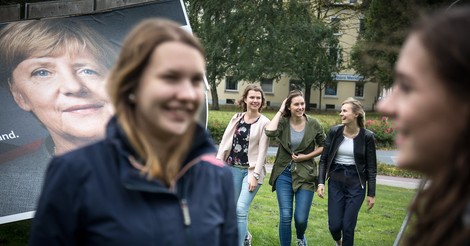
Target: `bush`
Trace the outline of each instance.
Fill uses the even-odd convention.
[[[390,148],[393,146],[395,134],[395,131],[392,125],[388,120],[388,118],[384,116],[379,120],[367,120],[366,123],[366,128],[374,132],[377,145],[378,148]]]

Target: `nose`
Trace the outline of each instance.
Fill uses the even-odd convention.
[[[379,100],[377,107],[378,112],[379,112],[386,116],[395,117],[396,115],[396,94],[397,93],[393,92],[391,94]]]
[[[62,81],[59,81],[60,85],[60,92],[65,95],[69,96],[73,95],[77,95],[79,96],[87,93],[88,89],[85,85],[84,81],[78,76],[71,71],[67,71],[67,72],[63,71],[65,72],[62,72],[58,79]]]
[[[194,100],[198,100],[200,95],[202,91],[202,87],[197,84],[193,84],[191,80],[190,79],[186,79],[176,88],[177,90],[177,98],[181,100],[191,101]]]

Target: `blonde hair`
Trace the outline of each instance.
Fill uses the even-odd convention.
[[[108,70],[113,66],[117,53],[117,48],[95,31],[81,23],[66,19],[49,19],[45,20],[30,20],[11,23],[4,27],[0,32],[0,76],[1,84],[6,87],[7,83],[18,64],[32,56],[54,56],[62,54],[65,52],[77,53],[88,51],[99,64]]]
[[[244,100],[247,98],[249,91],[253,90],[261,93],[262,100],[260,108],[259,107],[258,112],[261,112],[264,107],[265,109],[266,105],[266,101],[264,92],[260,86],[252,84],[249,84],[245,89],[242,96],[243,97],[238,100],[238,104],[242,107],[244,113],[245,112],[247,111],[247,105]]]
[[[343,100],[342,105],[347,104],[351,104],[353,112],[358,114],[357,121],[357,123],[360,128],[364,128],[365,126],[365,112],[362,105],[358,100],[351,97],[348,97],[344,102]]]
[[[188,45],[196,49],[204,56],[204,51],[202,46],[197,39],[187,32],[174,22],[157,18],[143,21],[139,24],[129,33],[124,42],[120,55],[114,68],[111,72],[109,77],[108,92],[115,108],[115,112],[119,122],[135,150],[145,161],[144,173],[147,173],[149,178],[156,178],[162,181],[167,185],[171,185],[175,178],[180,168],[181,163],[187,152],[191,144],[194,131],[196,125],[196,121],[181,138],[180,142],[170,154],[169,163],[161,163],[153,145],[152,146],[147,137],[147,133],[142,131],[137,125],[135,104],[133,102],[132,97],[137,88],[144,69],[147,65],[154,50],[160,45],[166,42],[177,41]]]

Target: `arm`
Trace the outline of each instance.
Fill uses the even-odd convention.
[[[285,104],[287,99],[284,99],[279,110],[275,115],[271,121],[266,126],[266,130],[269,131],[276,131],[278,127],[278,125],[283,113],[285,110]]]
[[[368,189],[367,193],[368,199],[367,197],[368,207],[370,209],[374,206],[375,202],[376,181],[377,167],[376,148],[375,143],[375,139],[373,135],[369,136],[371,137],[366,137],[366,155],[367,185]]]
[[[255,190],[258,184],[259,179],[258,179],[254,176],[258,174],[258,178],[259,178],[262,173],[266,160],[267,153],[269,145],[269,139],[265,133],[264,135],[265,128],[269,121],[267,118],[262,118],[266,120],[265,121],[259,128],[257,128],[259,132],[257,132],[259,138],[257,146],[258,148],[258,154],[256,157],[256,164],[253,171],[253,176],[252,174],[249,178],[248,176],[249,184],[248,188],[251,192]]]
[[[324,142],[324,150],[321,155],[319,165],[319,172],[317,193],[320,198],[324,198],[324,186],[325,182],[327,165],[328,157],[333,139],[334,135],[334,133],[333,129],[330,129],[330,130],[327,137]]]
[[[307,160],[312,159],[322,154],[324,148],[323,147],[325,139],[325,135],[322,126],[315,119],[311,119],[316,123],[313,124],[314,132],[316,132],[315,139],[315,143],[318,147],[311,152],[305,155],[301,154],[296,155],[292,155],[292,159],[297,162],[299,161],[303,161]]]
[[[225,161],[227,156],[225,156],[226,154],[226,150],[228,150],[224,147],[228,144],[228,141],[232,142],[233,135],[232,131],[241,114],[237,112],[231,119],[227,125],[224,131],[224,133],[220,143],[219,144],[218,151],[216,157],[218,159]]]

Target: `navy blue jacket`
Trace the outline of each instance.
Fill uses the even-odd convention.
[[[138,170],[132,167],[129,161],[129,155],[135,156],[134,150],[129,145],[115,118],[107,125],[107,138],[96,143],[54,158],[48,167],[45,182],[33,222],[29,245],[238,245],[236,209],[232,176],[229,168],[215,158],[216,149],[204,129],[198,126],[192,147],[181,169],[175,188],[171,190],[156,180],[150,180]]]

